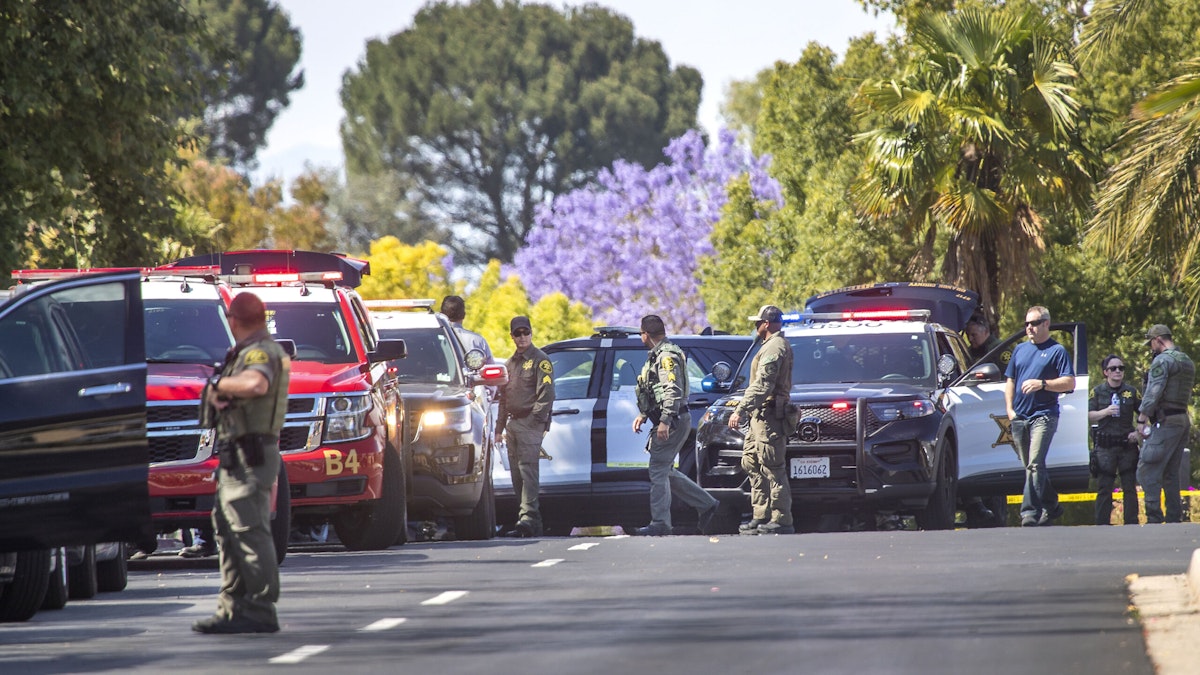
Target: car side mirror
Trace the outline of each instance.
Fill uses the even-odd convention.
[[[296,342],[292,339],[281,339],[275,339],[275,341],[283,350],[287,354],[289,358],[295,358],[296,352]]]
[[[1003,379],[1003,376],[996,364],[989,362],[977,364],[967,372],[967,381],[972,383],[997,382]]]
[[[382,339],[377,342],[375,351],[370,352],[367,359],[372,363],[396,359],[405,358],[407,355],[406,342],[402,339]]]

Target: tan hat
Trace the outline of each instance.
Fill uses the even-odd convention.
[[[1171,331],[1166,325],[1156,324],[1151,327],[1147,332],[1145,336],[1146,339],[1144,344],[1148,346],[1154,337],[1171,337]]]
[[[777,307],[772,305],[763,305],[756,315],[748,317],[748,320],[755,322],[765,321],[769,323],[781,323],[783,314],[781,310]]]

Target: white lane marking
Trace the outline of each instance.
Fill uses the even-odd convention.
[[[591,548],[599,545],[599,543],[593,542],[589,543],[583,543],[579,544],[569,547],[569,551],[583,550],[587,550]]]
[[[559,563],[564,561],[564,559],[548,559],[532,565],[531,567],[548,567],[553,566]]]
[[[361,631],[377,631],[388,630],[406,622],[407,618],[385,618],[359,629]]]
[[[269,659],[269,663],[276,664],[296,664],[301,662],[309,657],[323,652],[330,648],[330,645],[305,645],[290,652]]]
[[[466,596],[469,591],[457,590],[455,591],[446,591],[432,598],[426,600],[420,603],[422,605],[444,605]]]

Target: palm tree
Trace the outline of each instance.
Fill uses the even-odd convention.
[[[1200,59],[1190,59],[1179,64],[1181,75],[1163,85],[1134,106],[1118,144],[1122,156],[1100,185],[1094,212],[1085,232],[1085,244],[1107,259],[1132,263],[1137,270],[1158,263],[1187,294],[1189,314],[1195,315],[1200,304],[1200,271],[1194,263],[1200,248],[1200,66]],[[1097,59],[1121,47],[1121,38],[1147,17],[1152,8],[1149,0],[1102,0],[1096,4],[1079,46],[1083,58]]]
[[[942,280],[979,291],[993,330],[997,325],[1000,300],[1026,288],[1040,288],[1032,263],[1045,246],[1043,213],[1064,208],[1086,209],[1094,161],[1078,138],[1079,105],[1073,97],[1075,73],[1064,46],[1056,41],[1044,20],[1033,12],[1017,13],[1000,9],[968,9],[949,14],[922,13],[912,24],[913,61],[902,80],[865,82],[858,95],[864,113],[879,115],[882,125],[855,138],[868,146],[868,161],[853,194],[863,216],[873,220],[899,219],[907,234],[923,238],[922,253],[910,267],[915,279],[934,277],[933,255],[939,232],[949,235],[939,274]]]

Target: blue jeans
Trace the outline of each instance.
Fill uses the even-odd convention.
[[[1059,417],[1054,415],[1040,415],[1029,420],[1015,419],[1010,423],[1014,446],[1020,460],[1025,468],[1025,479],[1021,512],[1021,517],[1040,517],[1043,511],[1054,515],[1059,509],[1058,495],[1051,483],[1046,463],[1046,459],[1051,441],[1057,428]]]

